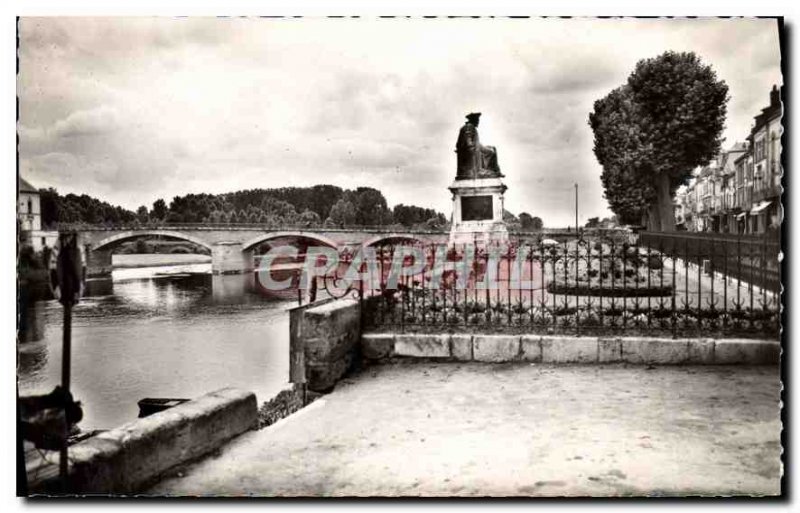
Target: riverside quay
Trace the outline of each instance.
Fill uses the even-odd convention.
[[[786,284],[783,127],[782,18],[143,18],[21,17],[18,21],[16,419],[18,496],[46,500],[54,497],[571,498],[781,498],[787,496],[785,351]]]

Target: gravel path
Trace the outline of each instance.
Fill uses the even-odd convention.
[[[176,472],[146,493],[178,495],[343,496],[562,496],[779,494],[781,473],[779,401],[780,382],[777,367],[646,367],[621,365],[567,366],[471,363],[467,364],[403,364],[371,367],[339,384],[335,391],[295,414],[261,431],[247,433],[222,449],[219,454]]]

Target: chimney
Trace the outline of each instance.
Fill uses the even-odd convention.
[[[776,85],[773,85],[773,87],[770,93],[770,106],[774,107],[780,105],[780,91],[778,90]]]

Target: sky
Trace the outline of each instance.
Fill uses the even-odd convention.
[[[19,25],[18,123],[20,175],[38,187],[54,187],[62,193],[85,193],[130,209],[189,193],[220,193],[243,189],[332,184],[347,188],[367,186],[382,190],[390,206],[404,202],[451,213],[450,185],[456,172],[455,140],[467,112],[483,112],[479,129],[482,143],[495,146],[506,183],[505,208],[515,214],[526,212],[542,218],[547,227],[574,224],[574,183],[579,185],[579,221],[610,215],[600,181],[601,169],[594,156],[588,117],[594,102],[625,82],[637,62],[668,50],[696,52],[730,87],[724,147],[746,138],[755,115],[768,104],[770,87],[782,84],[776,20],[730,19],[388,19],[128,18],[110,18],[21,18]]]

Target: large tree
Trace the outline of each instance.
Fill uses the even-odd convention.
[[[148,220],[148,210],[146,206],[142,205],[137,209],[136,214],[137,219],[142,223],[146,223]]]
[[[341,199],[331,207],[330,215],[326,221],[329,226],[340,227],[352,226],[356,220],[356,207],[349,201],[345,199]]]
[[[150,217],[158,220],[162,220],[166,217],[168,210],[165,202],[163,199],[159,199],[154,202],[150,213]]]
[[[519,220],[521,224],[521,229],[525,231],[540,231],[543,227],[543,222],[541,218],[532,216],[526,212],[522,212],[519,216]]]
[[[680,53],[670,51],[654,58],[639,61],[626,83],[595,103],[588,121],[594,133],[594,152],[603,169],[601,177],[610,206],[623,222],[645,224],[650,231],[674,231],[675,227],[672,198],[676,189],[690,177],[693,169],[707,164],[720,150],[725,119],[728,88],[724,81],[718,80],[715,72],[692,52]]]
[[[391,212],[388,208],[386,200],[382,193],[376,189],[368,187],[359,187],[353,192],[348,194],[348,198],[355,208],[355,224],[364,226],[369,225],[382,225],[391,223]]]

